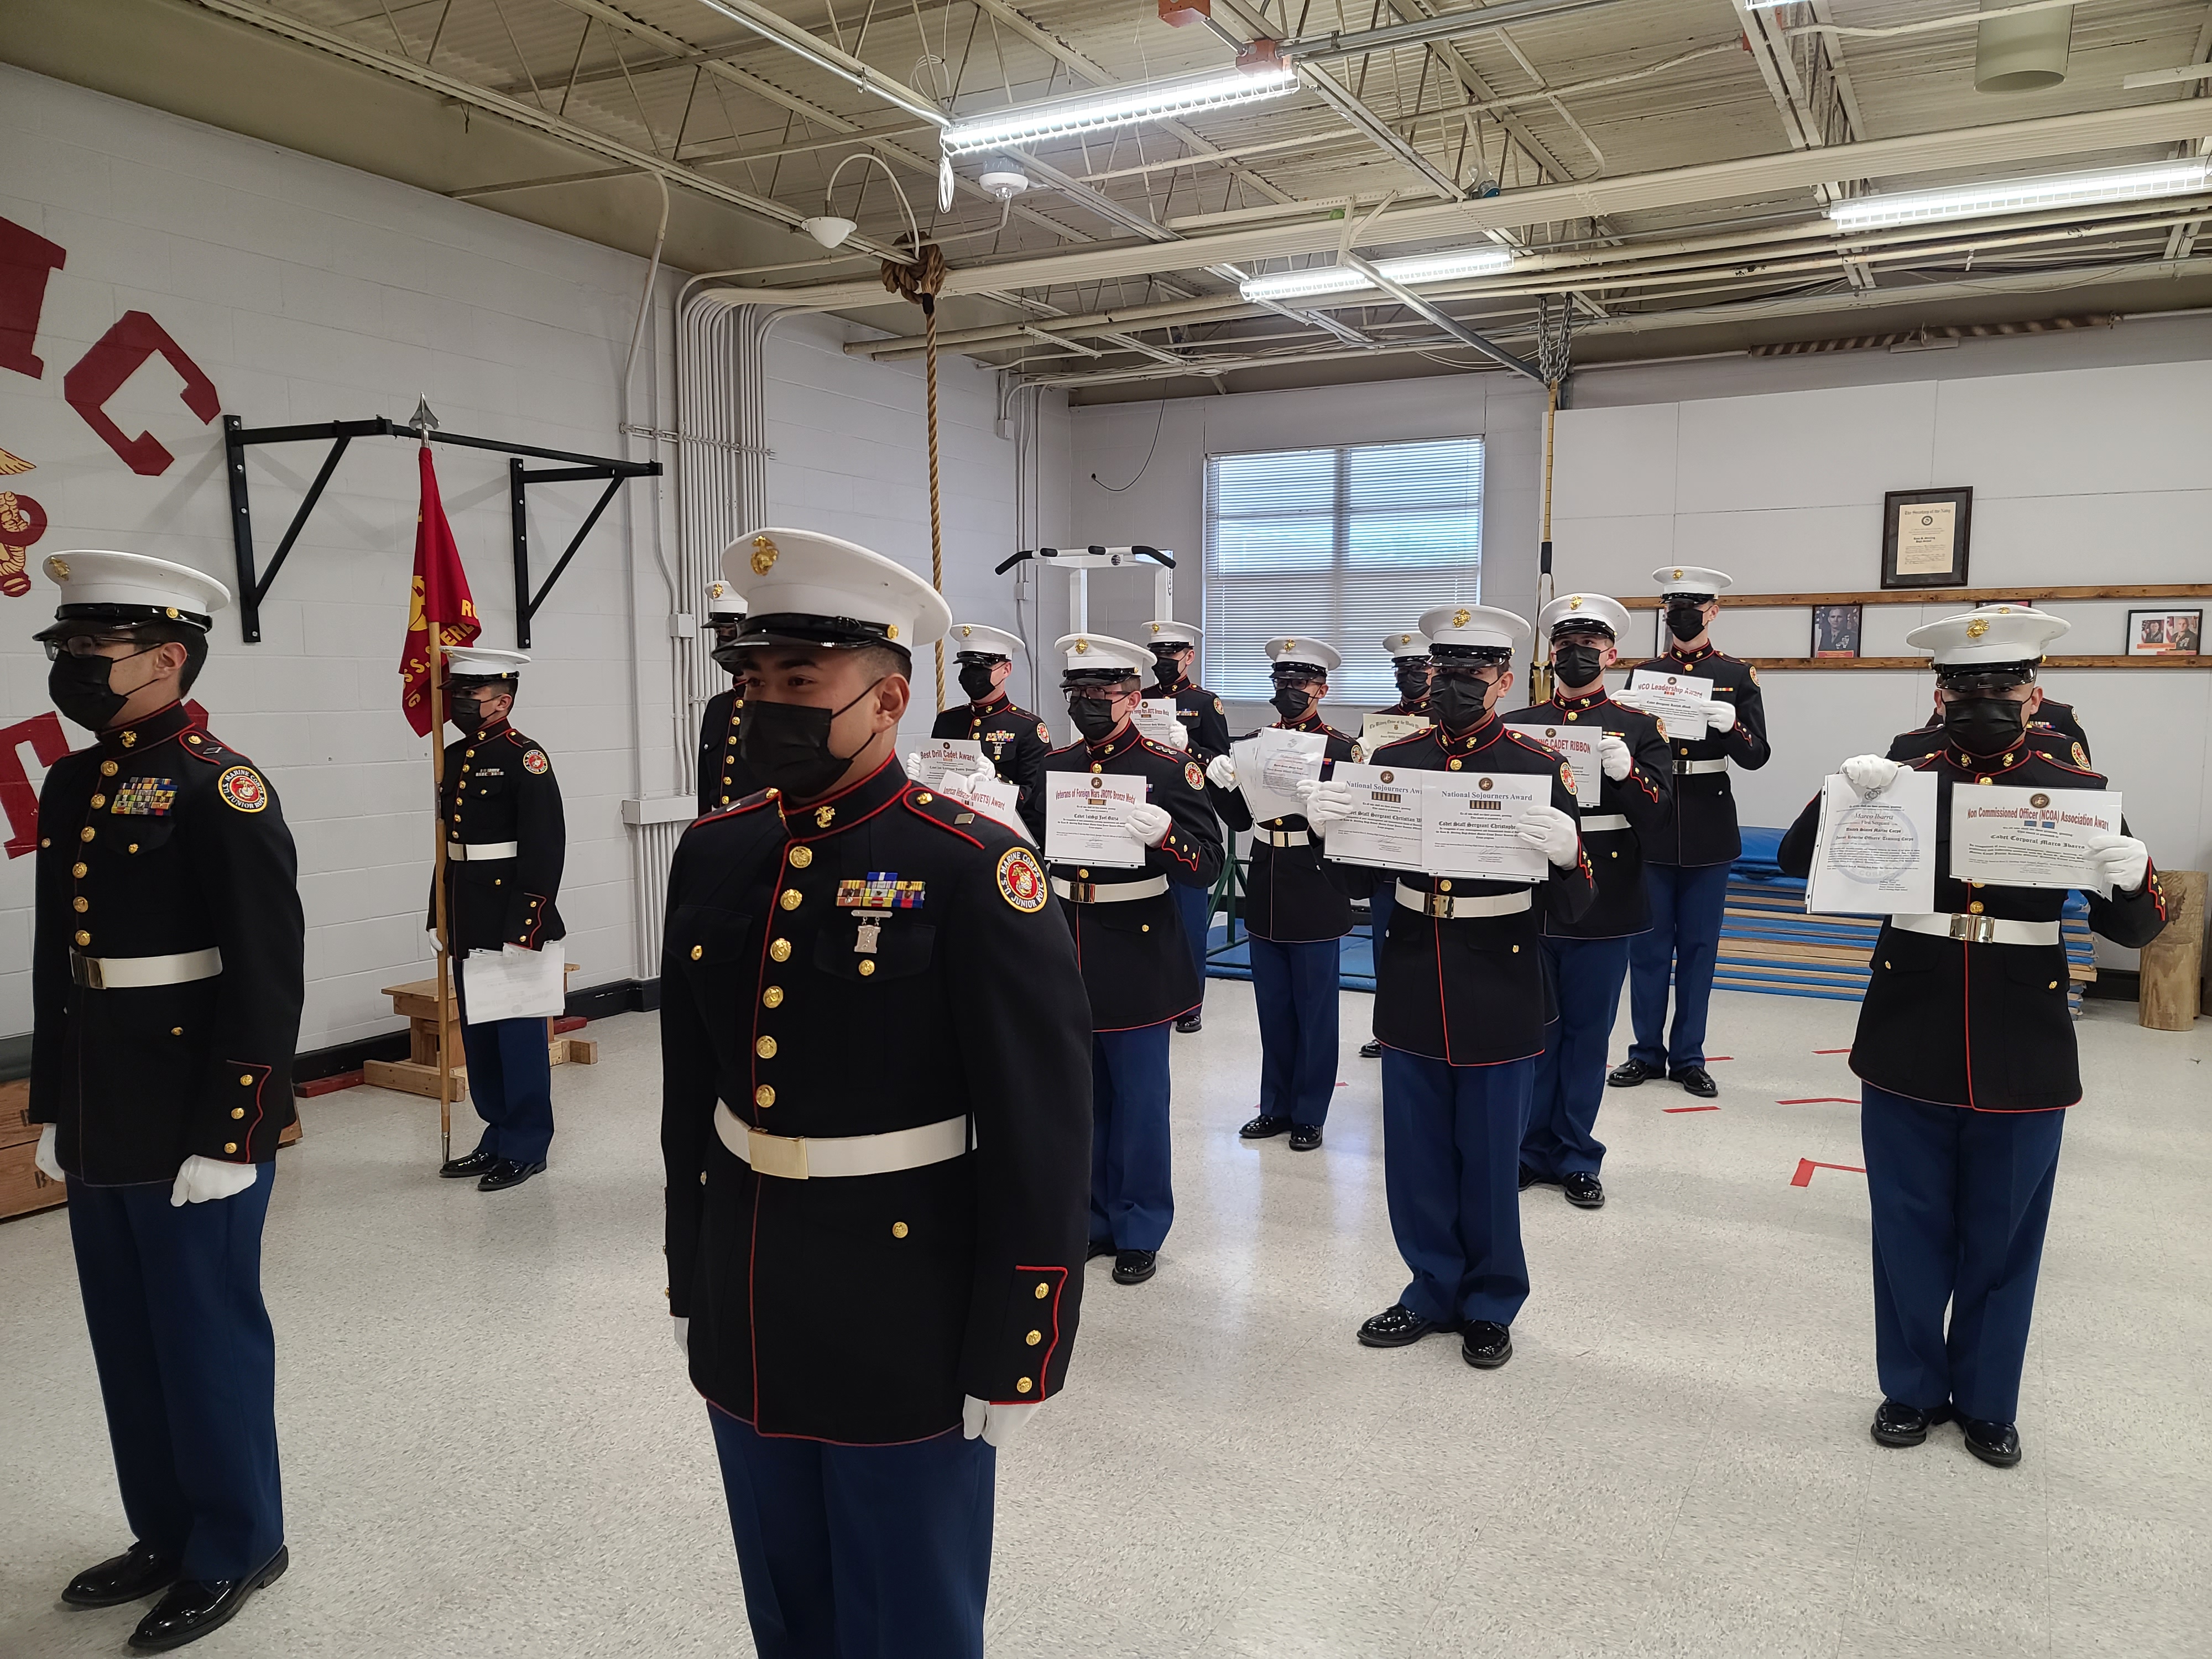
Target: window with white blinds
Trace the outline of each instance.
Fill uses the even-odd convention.
[[[1410,629],[1428,607],[1479,599],[1483,447],[1480,436],[1435,440],[1216,455],[1206,463],[1203,585],[1205,683],[1226,698],[1264,702],[1272,692],[1264,641],[1282,635],[1309,635],[1335,647],[1345,661],[1331,679],[1332,700],[1384,706],[1398,699],[1382,641],[1387,632]]]

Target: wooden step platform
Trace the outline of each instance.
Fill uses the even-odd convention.
[[[410,1019],[410,1054],[407,1060],[367,1060],[362,1067],[364,1083],[434,1098],[439,1094],[437,1067],[440,1022],[435,978],[381,988],[380,994],[392,997],[394,1012]],[[597,1041],[564,1036],[555,1031],[555,1020],[546,1021],[550,1064],[596,1064]],[[450,1100],[459,1102],[467,1099],[465,1061],[451,1066]],[[449,984],[447,993],[447,1018],[459,1042],[459,1014]],[[577,964],[564,964],[567,975],[577,972]]]

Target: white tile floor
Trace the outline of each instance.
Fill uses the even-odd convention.
[[[1948,1428],[1916,1452],[1875,1448],[1864,1182],[1828,1169],[1793,1187],[1799,1160],[1858,1164],[1853,1085],[1843,1065],[1853,1006],[1722,993],[1715,1000],[1719,1111],[1667,1113],[1691,1102],[1668,1085],[1611,1095],[1601,1123],[1611,1204],[1593,1215],[1538,1188],[1524,1202],[1534,1288],[1504,1370],[1474,1373],[1444,1338],[1395,1353],[1360,1350],[1352,1334],[1401,1284],[1382,1197],[1376,1066],[1353,1057],[1370,1002],[1346,995],[1344,1085],[1321,1154],[1236,1140],[1255,1094],[1249,987],[1214,981],[1205,1033],[1176,1039],[1180,1218],[1152,1285],[1121,1290],[1094,1263],[1070,1389],[1002,1460],[990,1640],[994,1656],[1766,1656],[2202,1655],[2212,1650],[2207,1376],[2212,1373],[2212,1021],[2184,1036],[2137,1030],[2132,1005],[2093,1003],[2081,1031],[2092,1099],[2070,1117],[2021,1417],[2027,1458],[2008,1474],[1976,1463]],[[743,1655],[750,1651],[702,1408],[688,1389],[662,1310],[654,1024],[636,1015],[598,1025],[603,1063],[556,1074],[562,1129],[550,1175],[504,1196],[434,1181],[435,1110],[414,1098],[362,1089],[307,1103],[308,1139],[282,1158],[265,1272],[277,1330],[291,1574],[198,1651],[219,1656]],[[0,1226],[0,1655],[118,1653],[137,1613],[62,1610],[60,1583],[125,1541],[62,1216]]]

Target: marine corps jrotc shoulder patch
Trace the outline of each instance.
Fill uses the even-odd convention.
[[[267,806],[268,796],[264,782],[252,768],[240,765],[230,768],[222,774],[217,782],[218,793],[233,808],[245,812],[257,812]]]
[[[1037,726],[1037,736],[1041,741],[1050,744],[1050,738],[1048,727],[1044,721],[1039,720]]]
[[[544,775],[549,769],[550,763],[542,750],[533,747],[524,755],[522,763],[526,770],[534,775]]]
[[[1204,775],[1194,761],[1189,761],[1185,763],[1184,775],[1187,781],[1194,790],[1203,788]]]
[[[1033,854],[1026,847],[1014,847],[1002,854],[996,868],[996,880],[1000,895],[1011,907],[1024,914],[1033,914],[1043,908],[1049,893],[1042,869]]]

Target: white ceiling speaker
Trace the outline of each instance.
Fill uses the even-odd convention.
[[[854,220],[823,214],[803,220],[799,228],[811,236],[826,250],[835,250],[842,245],[856,228]]]
[[[1000,170],[982,173],[978,182],[985,191],[1003,202],[1026,191],[1030,185],[1025,175],[1018,171]]]

